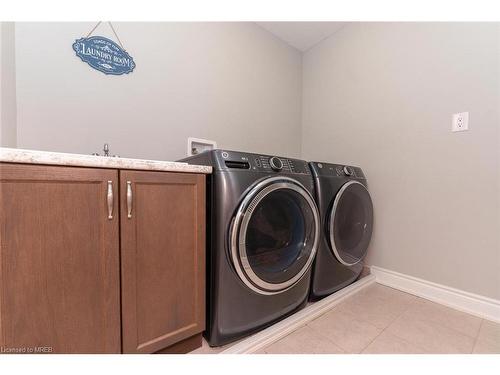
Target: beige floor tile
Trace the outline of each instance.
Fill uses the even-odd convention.
[[[483,320],[481,326],[479,334],[473,351],[474,353],[495,354],[500,354],[500,324],[495,323],[487,320]]]
[[[293,332],[287,336],[265,348],[264,351],[268,354],[332,354],[343,353],[343,350],[326,338],[307,326],[305,326]]]
[[[370,354],[422,354],[426,352],[423,349],[400,338],[386,331],[385,331],[375,338],[375,339],[368,347],[363,350],[363,353]]]
[[[448,353],[463,354],[472,352],[475,339],[451,328],[442,325],[433,321],[419,319],[414,313],[406,312],[387,328],[387,332],[399,337],[410,343],[420,347],[428,353]]]
[[[250,354],[267,354],[265,350],[265,348],[261,348],[263,349],[260,349],[257,351]]]
[[[482,319],[466,313],[426,300],[421,300],[423,302],[411,307],[407,312],[406,316],[411,319],[417,319],[434,322],[445,327],[451,328],[459,332],[469,336],[475,339],[478,334]]]
[[[225,350],[241,340],[229,344],[224,346],[218,347],[210,347],[205,339],[206,338],[203,338],[202,345],[203,346],[189,353],[190,354],[217,354]]]
[[[226,348],[222,347],[218,347],[212,348],[207,345],[208,346],[203,346],[195,350],[190,352],[189,354],[217,354],[224,350]]]
[[[486,341],[477,341],[474,347],[473,353],[476,354],[500,354],[500,344],[491,343]]]
[[[348,299],[337,307],[337,311],[345,311],[353,315],[357,318],[372,324],[379,328],[384,329],[399,316],[411,307],[418,304],[418,298],[409,294],[377,284],[375,284],[364,289]]]
[[[348,353],[360,353],[382,330],[367,322],[358,319],[353,315],[347,312],[335,309],[307,324],[318,333],[324,336]]]
[[[412,299],[418,298],[413,295],[408,293],[406,293],[401,291],[378,283],[374,283],[369,286],[364,288],[355,294],[355,296],[359,296],[367,294],[373,295],[379,298],[384,299],[388,299],[400,296],[403,298]]]
[[[287,336],[265,348],[258,350],[255,354],[344,353],[418,353],[500,353],[500,325],[399,291],[379,284],[375,284],[362,290],[322,316]],[[190,353],[195,354],[218,354],[235,343],[216,348],[210,348],[204,339],[203,346]]]

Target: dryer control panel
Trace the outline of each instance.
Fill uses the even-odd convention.
[[[311,174],[310,170],[306,161],[278,156],[248,153],[225,150],[217,150],[216,152],[219,169],[246,169],[256,172],[260,171],[270,173],[303,174]]]
[[[352,166],[319,162],[311,162],[311,168],[314,174],[318,176],[337,177],[343,177],[357,179],[365,179],[365,176],[361,168]]]

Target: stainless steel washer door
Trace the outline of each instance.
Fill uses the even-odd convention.
[[[235,216],[230,232],[230,244],[232,261],[236,271],[243,282],[251,289],[261,294],[274,294],[282,292],[292,287],[304,276],[313,261],[318,246],[320,225],[318,209],[310,193],[296,180],[286,177],[271,177],[255,185],[241,203]]]
[[[343,185],[335,197],[330,213],[328,229],[329,229],[329,240],[331,248],[338,261],[347,266],[351,266],[357,264],[365,257],[372,233],[373,225],[373,207],[371,198],[365,186],[359,182],[354,180],[348,182]]]

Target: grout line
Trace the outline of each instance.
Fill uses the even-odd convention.
[[[410,292],[403,291],[384,284],[379,284],[393,289],[416,297],[419,304],[424,304],[429,303],[438,305],[438,306],[446,308],[454,311],[460,313],[473,317],[481,319],[480,329],[483,321],[489,319],[482,318],[476,315],[470,313],[436,301],[430,300],[424,297],[421,297]],[[474,336],[472,336],[446,324],[442,324],[434,321],[432,319],[428,319],[420,317],[415,318],[420,321],[428,323],[435,324],[444,328],[451,330],[460,335],[468,337],[468,338],[477,339],[479,332]],[[405,312],[409,311],[412,306],[409,306]],[[404,314],[403,312],[400,316]],[[397,337],[402,338],[396,335]]]
[[[481,329],[485,321],[485,319],[481,319],[481,322],[476,336],[476,340],[478,340],[480,335]]]
[[[411,301],[405,309],[395,316],[384,328],[380,328],[376,326],[370,322],[361,318],[356,317],[356,319],[365,323],[367,323],[381,330],[382,331],[378,334],[363,348],[360,353],[361,353],[374,341],[384,332],[399,318],[403,315],[413,307],[412,304],[417,302],[415,301]],[[403,340],[409,344],[414,345],[406,340],[403,339],[396,335],[393,335]],[[391,288],[398,292],[401,292],[396,289],[392,288]],[[415,295],[415,299],[418,298]]]
[[[387,326],[383,328],[379,334],[365,347],[363,349],[361,352],[362,354],[365,349],[366,349],[383,333],[398,319],[408,311],[412,307],[411,304],[399,314],[395,316],[395,317]],[[403,339],[406,342],[413,345],[413,344]],[[398,337],[399,336],[393,335],[396,337]]]
[[[423,318],[419,316],[415,319],[423,322],[432,324],[437,325],[446,329],[453,331],[457,334],[467,337],[471,339],[475,339],[479,333],[479,332],[474,336],[469,335],[469,334],[462,331],[460,331],[454,327],[452,327],[449,325],[440,323],[427,318]],[[437,302],[429,301],[429,302],[437,304],[437,305],[463,313],[472,317],[478,318],[478,317],[468,313],[462,312],[464,311],[457,310],[445,305],[441,304]],[[484,320],[485,319],[481,318],[480,317],[481,321],[480,328]]]
[[[452,327],[438,323],[429,319],[421,318],[422,317],[417,317],[412,321],[420,321],[425,323],[426,324],[436,325],[449,330],[454,331],[454,333],[468,338],[472,338],[472,337]],[[409,341],[405,338],[402,337],[395,332],[389,332],[389,333],[410,344],[417,347],[422,349],[425,353],[432,354],[437,354],[435,353],[430,353],[426,350],[419,344],[414,343]],[[449,308],[448,306],[442,305],[436,302],[430,301],[432,302]],[[411,306],[405,311],[405,312],[410,310]],[[475,343],[474,342],[472,350],[474,349],[474,347]],[[390,325],[394,324],[394,320]],[[402,316],[404,313],[398,317],[398,318]],[[482,321],[485,319],[482,319],[481,324],[482,326]]]
[[[365,349],[366,349],[383,333],[399,318],[411,308],[411,305],[410,305],[392,320],[387,326],[382,329],[380,333],[376,336],[362,349],[360,353],[363,353]],[[413,344],[403,339],[406,342],[413,345]],[[396,337],[399,337],[395,335],[393,335]]]
[[[357,316],[346,311],[339,313],[349,315],[355,319],[353,320],[357,320],[381,330],[365,347],[363,347],[359,353],[361,353],[383,333],[391,325],[400,317],[405,313],[411,308],[413,303],[416,303],[417,296],[413,296],[415,297],[415,301],[410,302],[410,304],[401,312],[394,317],[384,328],[380,328],[375,325],[371,322]],[[307,326],[327,340],[337,346],[343,350],[344,350],[347,354],[348,350],[344,348],[341,344],[337,343],[332,340],[327,336],[316,330],[312,327],[308,325],[318,319],[322,316],[336,309],[338,309],[345,303],[349,301],[349,299],[355,298],[359,293],[355,293],[347,298],[339,304],[334,306],[323,314],[310,322],[306,323],[306,327]],[[398,336],[395,336],[410,344],[419,347],[403,339]],[[395,290],[396,292],[400,292],[398,289],[390,288]],[[383,286],[389,288],[391,287]]]
[[[469,339],[473,339],[472,337],[458,330],[444,325],[427,319],[417,318],[413,321],[419,321],[429,325],[429,324],[434,325],[453,331],[457,335],[465,337]],[[418,344],[417,344],[410,342],[406,339],[402,337],[395,332],[389,332],[393,335],[415,346],[420,347],[422,347]],[[431,354],[439,354],[437,353],[428,353]],[[453,353],[456,354],[461,354],[459,353]]]
[[[387,326],[383,331],[384,332],[385,331],[391,326],[400,318],[413,307],[412,304],[417,304],[418,302],[418,297],[414,296],[416,297],[416,300],[411,302],[411,304],[403,311],[392,321]],[[407,339],[400,337],[394,333],[388,332],[390,334],[396,337],[413,346],[420,348],[420,346],[407,340]]]
[[[360,354],[364,352],[374,341],[402,316],[413,307],[415,306],[412,305],[417,303],[419,297],[418,297],[411,294],[410,295],[415,297],[415,300],[411,301],[406,308],[397,315],[395,317],[387,326],[382,329],[380,333],[376,336],[364,347],[360,353]],[[398,335],[388,332],[390,334],[404,341],[409,344],[418,348],[423,349],[420,346],[410,342],[407,340],[398,336]],[[364,323],[369,323],[360,318],[359,320],[366,322]],[[392,289],[399,292],[397,289],[391,288]],[[382,285],[386,288],[388,286]],[[410,293],[405,293],[408,294]]]
[[[379,336],[384,332],[386,331],[391,335],[401,340],[410,345],[422,350],[422,351],[423,352],[419,354],[431,354],[433,353],[430,353],[424,348],[420,345],[410,341],[408,339],[401,337],[394,332],[390,332],[386,330],[394,324],[396,320],[400,318],[404,313],[402,313],[402,314],[387,326]],[[406,353],[409,354],[418,354],[420,353]],[[405,312],[409,310],[408,308]],[[392,353],[388,353],[386,354],[390,354]]]
[[[322,334],[312,327],[310,327],[307,322],[306,324],[296,329],[277,341],[276,341],[265,347],[264,346],[264,351],[266,354],[270,354],[265,350],[275,344],[280,342],[299,330],[306,327],[314,333],[321,337],[327,341],[331,344],[336,347],[342,351],[342,353],[337,353],[340,354],[348,354],[347,350],[340,346],[340,345],[333,341],[328,337]],[[316,354],[314,353],[289,353],[292,354]],[[320,318],[320,317],[315,318],[313,321]],[[333,310],[336,306],[335,306],[331,309]],[[333,354],[337,354],[335,353],[330,353]]]
[[[345,311],[340,311],[339,314],[343,314],[349,317],[354,318],[352,320],[364,323],[369,325],[377,329],[381,329],[382,331],[384,330],[380,328],[371,323],[357,317],[353,314],[349,312]],[[312,327],[310,327],[310,328],[324,338],[328,339],[329,341],[343,350],[346,354],[350,352],[349,349],[345,348],[339,343],[333,341],[327,336],[323,333],[317,330]],[[343,302],[338,305],[334,306],[335,307],[328,311],[330,311],[339,306],[345,302]],[[375,336],[377,337],[379,336],[381,332]],[[363,350],[367,347],[365,347],[361,350]],[[315,318],[313,321],[316,320]],[[357,353],[358,354],[362,352]]]
[[[381,335],[385,330],[384,328],[380,333],[375,336],[366,346],[362,348],[360,352],[357,354],[362,354],[364,351],[365,350]]]
[[[481,329],[484,323],[485,319],[481,319],[481,322],[475,339],[472,347],[471,354],[473,353],[476,346],[478,342]]]
[[[307,327],[312,330],[312,331],[328,341],[335,346],[342,350],[344,354],[349,354],[349,350],[345,348],[339,343],[335,342],[328,336],[319,331],[314,328],[310,326]]]

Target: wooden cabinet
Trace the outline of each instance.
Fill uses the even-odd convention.
[[[122,213],[121,218],[121,252],[123,351],[129,353],[155,352],[204,331],[205,322],[205,213],[205,175],[156,172],[120,171],[120,184]]]
[[[118,172],[113,170],[37,166],[9,164],[0,164],[0,264],[1,268],[0,299],[0,345],[4,350],[51,351],[58,353],[120,353],[119,242],[118,199],[114,201],[112,219],[108,219],[107,194],[109,180],[113,194],[118,195]]]
[[[179,343],[182,348],[204,330],[205,314],[205,175],[161,172],[123,171],[104,169],[0,163],[0,346],[3,351],[19,348],[36,351],[51,350],[56,353],[147,353],[179,350],[173,345]]]

